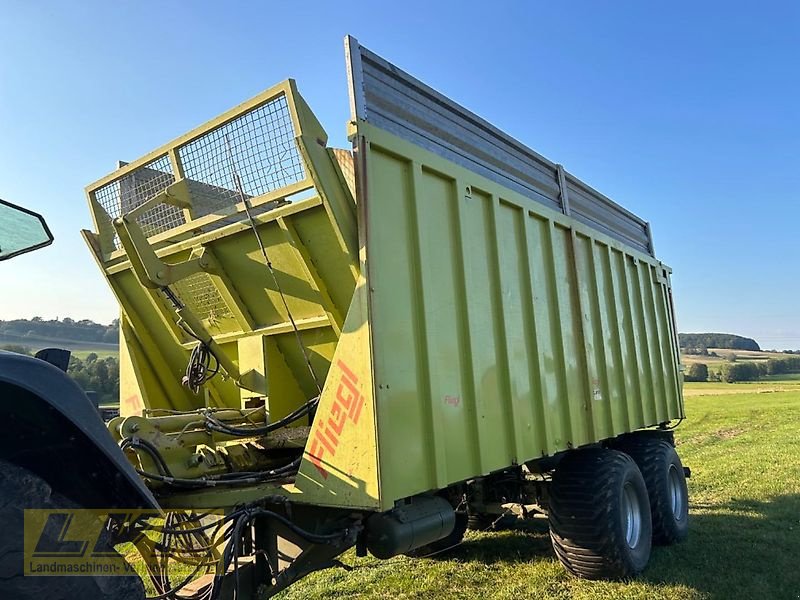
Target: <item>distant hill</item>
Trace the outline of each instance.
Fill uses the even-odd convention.
[[[88,344],[119,344],[119,327],[118,320],[114,320],[110,325],[102,325],[89,320],[76,321],[69,318],[50,320],[45,320],[39,317],[35,317],[31,319],[21,319],[5,321],[0,320],[0,338],[17,343],[34,342],[41,340],[50,340]]]
[[[732,334],[720,333],[678,333],[679,342],[680,348],[717,348],[741,350],[756,351],[761,351],[760,347],[754,339],[744,337]]]

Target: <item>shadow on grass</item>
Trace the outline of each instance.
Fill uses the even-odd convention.
[[[649,568],[640,576],[640,581],[656,585],[682,585],[694,589],[711,600],[727,600],[733,598],[800,598],[800,494],[779,496],[767,501],[733,500],[726,503],[691,507],[689,540],[671,547],[654,547]],[[555,559],[545,521],[533,521],[506,531],[478,534],[467,539],[459,546],[433,559],[475,562],[489,565],[497,563],[528,563]]]
[[[475,561],[488,565],[496,563],[526,563],[547,559],[553,556],[552,548],[548,531],[547,521],[542,520],[523,522],[518,525],[497,531],[470,533],[463,543],[453,549],[433,558],[457,560],[466,562]]]
[[[800,494],[780,495],[765,501],[737,499],[711,506],[693,507],[690,517],[690,538],[685,542],[675,546],[655,549],[650,566],[643,576],[643,580],[655,583],[683,584],[696,589],[712,600],[726,600],[730,598],[800,598]]]

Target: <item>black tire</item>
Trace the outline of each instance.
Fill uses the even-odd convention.
[[[550,490],[549,522],[551,539],[556,555],[568,571],[578,577],[588,579],[620,579],[634,576],[645,568],[649,560],[652,541],[652,526],[647,492],[643,478],[633,459],[624,453],[608,449],[592,448],[570,452],[559,464],[554,474]]]
[[[0,560],[0,598],[19,600],[84,600],[88,599],[141,600],[146,596],[143,583],[138,576],[23,576],[23,511],[27,508],[75,509],[79,506],[54,492],[46,482],[31,472],[0,459]],[[107,551],[114,551],[110,545]]]
[[[652,437],[641,436],[626,441],[620,449],[631,456],[641,471],[648,491],[651,511],[654,544],[669,545],[685,540],[688,535],[688,490],[682,463],[674,447],[667,441]]]
[[[408,552],[404,554],[410,557],[417,558],[430,557],[444,552],[459,545],[463,541],[467,528],[467,522],[468,520],[466,512],[455,512],[456,519],[453,531],[447,536],[436,541]]]

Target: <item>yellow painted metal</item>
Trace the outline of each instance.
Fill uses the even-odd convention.
[[[253,399],[266,396],[271,418],[278,419],[318,393],[317,387],[323,385],[358,278],[355,204],[336,159],[325,147],[327,136],[290,79],[87,187],[87,193],[96,231],[83,234],[121,306],[125,351],[122,357],[122,414],[130,415],[148,409],[191,410],[206,406],[238,408]],[[181,320],[213,349],[225,369],[196,396],[180,383],[195,341],[180,325]],[[293,318],[314,372],[312,377],[292,325]],[[264,246],[275,273],[277,285],[264,261],[256,234]],[[176,310],[164,289],[177,295],[184,308]],[[248,209],[255,223],[256,235],[248,217]]]
[[[370,346],[370,323],[368,309],[368,293],[366,283],[362,278],[357,287],[334,358],[306,447],[306,452],[295,484],[303,494],[302,501],[323,505],[356,507],[372,509],[381,507],[381,489],[379,482],[374,395]]]
[[[357,199],[366,217],[366,277],[370,291],[369,310],[382,504],[388,507],[392,501],[547,455],[683,416],[678,352],[671,310],[669,271],[662,263],[457,165],[362,121],[355,126],[355,139],[367,185],[366,193]]]
[[[370,509],[389,508],[398,499],[684,416],[668,268],[651,257],[363,120],[349,125],[357,156],[353,177],[351,156],[325,147],[327,136],[290,80],[86,188],[97,231],[83,233],[122,308],[122,415],[139,414],[143,408],[193,411],[206,406],[241,408],[265,396],[271,420],[286,414],[322,391],[297,479],[280,490],[300,503]],[[240,195],[231,177],[199,175],[191,149],[211,138],[219,153],[216,174],[235,168],[221,140],[236,136],[240,122],[266,115],[283,131],[274,160],[293,155],[292,176]],[[215,377],[197,397],[179,383],[195,341],[178,326],[177,314],[161,288],[167,284],[231,364],[230,371],[260,373],[264,389],[237,387],[230,378]],[[275,487],[271,484],[254,488],[186,493],[180,502],[234,505]],[[131,243],[118,219],[175,185],[187,192],[183,202],[159,200],[139,210]],[[289,309],[271,278],[245,210],[248,205]],[[288,314],[297,326],[317,381],[311,377]],[[244,178],[264,175],[241,166]],[[234,143],[233,159],[242,149]]]

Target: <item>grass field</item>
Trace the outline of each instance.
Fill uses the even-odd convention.
[[[461,546],[440,559],[411,559],[400,557],[385,561],[369,558],[357,559],[352,552],[345,555],[343,561],[356,567],[349,574],[340,569],[314,573],[279,596],[283,600],[347,598],[425,598],[662,599],[703,598],[725,600],[733,598],[800,599],[800,380],[787,378],[748,384],[695,383],[686,385],[687,420],[676,431],[679,454],[692,471],[690,482],[690,538],[684,543],[670,548],[655,548],[647,571],[634,582],[587,582],[569,577],[553,555],[546,528],[537,522],[524,530],[469,534]]]
[[[726,349],[710,348],[707,350],[717,356],[687,355],[682,353],[681,357],[682,363],[686,366],[695,363],[701,363],[706,364],[710,373],[718,373],[724,363],[729,362],[731,358],[735,356],[737,361],[748,362],[764,362],[770,359],[784,359],[791,355],[777,352],[736,350]]]
[[[89,342],[80,342],[56,339],[38,338],[28,338],[0,335],[0,348],[7,345],[23,346],[30,349],[34,353],[40,349],[49,347],[69,349],[73,355],[83,360],[89,353],[93,352],[97,354],[99,358],[114,357],[119,357],[119,349],[117,345],[111,344],[104,344]]]
[[[119,349],[95,348],[88,348],[90,349],[74,350],[71,351],[72,355],[83,360],[92,352],[97,354],[98,358],[105,358],[110,357],[119,358]]]

